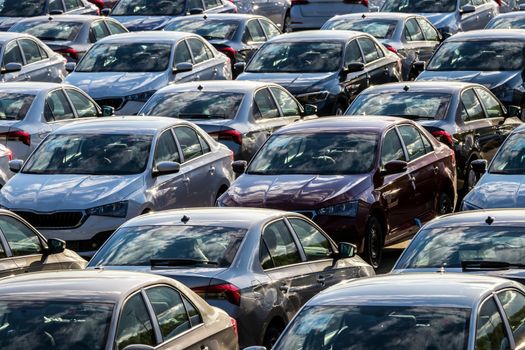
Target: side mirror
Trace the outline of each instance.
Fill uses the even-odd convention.
[[[102,109],[102,116],[111,116],[115,115],[115,108],[111,106],[109,106],[105,105],[101,107]]]
[[[150,346],[141,344],[136,344],[138,345],[130,345],[126,346],[123,350],[154,350],[154,348]]]
[[[376,6],[373,6],[369,7],[369,12],[380,12],[380,8]]]
[[[204,13],[204,10],[201,8],[193,8],[189,10],[189,14],[192,15],[196,15]]]
[[[176,162],[167,161],[163,161],[158,163],[153,170],[152,176],[155,177],[165,175],[178,173],[180,170],[180,164]]]
[[[474,13],[476,11],[476,7],[473,5],[464,5],[460,10],[460,14]]]
[[[246,171],[247,165],[247,161],[243,160],[238,160],[233,162],[232,163],[232,168],[234,172],[235,173],[239,175],[244,173]]]
[[[51,10],[50,12],[49,10],[49,15],[60,15],[64,14],[64,11],[62,10]]]
[[[486,172],[487,166],[487,160],[483,159],[476,159],[470,163],[473,170],[476,174],[479,177]]]
[[[54,238],[51,238],[47,240],[48,250],[46,251],[50,254],[55,254],[62,253],[66,248],[66,242],[62,240]]]
[[[415,61],[412,65],[415,73],[418,74],[422,72],[426,69],[426,62],[422,61]]]
[[[13,62],[9,62],[11,63],[8,63],[3,67],[0,69],[0,73],[3,74],[21,71],[22,69],[22,64]]]
[[[521,108],[517,106],[513,105],[509,105],[507,109],[507,113],[506,116],[507,118],[518,117],[518,119],[521,115]]]
[[[9,161],[8,166],[11,171],[15,173],[21,172],[20,171],[23,165],[24,161],[19,159],[17,159]]]
[[[246,67],[246,62],[238,62],[234,64],[234,72],[235,74],[239,74],[243,72],[245,72],[244,71]]]
[[[348,73],[357,72],[363,71],[365,68],[365,64],[361,62],[350,62],[346,68],[346,72]]]
[[[76,66],[76,62],[67,62],[65,66],[65,70],[69,73],[73,72],[75,70]]]
[[[340,242],[338,245],[338,251],[339,251],[338,255],[338,259],[353,258],[356,254],[357,249],[356,245],[345,242]]]
[[[193,70],[193,64],[191,63],[186,62],[182,62],[177,64],[176,65],[173,69],[173,74],[188,72]]]
[[[381,173],[381,175],[386,176],[384,175],[398,174],[403,172],[407,170],[407,162],[399,160],[394,160],[389,162],[384,165],[384,169]]]
[[[103,8],[101,11],[101,15],[106,17],[110,15],[111,11],[111,9],[109,8]]]
[[[525,3],[521,3],[519,6],[519,11],[525,11]]]
[[[308,104],[304,105],[304,110],[302,114],[303,117],[315,115],[317,112],[318,111],[317,106],[311,104]]]

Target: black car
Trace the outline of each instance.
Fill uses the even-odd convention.
[[[388,84],[369,88],[359,95],[344,114],[349,115],[386,115],[404,117],[417,121],[435,136],[439,140],[455,150],[459,187],[469,191],[476,182],[476,175],[471,166],[471,162],[477,159],[483,159],[490,160],[511,131],[522,123],[519,119],[510,115],[505,108],[491,92],[483,86],[476,84],[456,82],[413,82]],[[518,114],[518,110],[513,110],[514,115]]]

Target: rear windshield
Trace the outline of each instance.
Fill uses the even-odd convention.
[[[0,16],[11,17],[31,17],[38,16],[44,14],[46,0],[0,0]]]
[[[389,12],[416,13],[439,13],[452,12],[456,10],[457,4],[457,0],[387,0],[380,11]]]
[[[185,7],[185,0],[165,0],[161,1],[157,0],[121,0],[116,4],[111,13],[113,16],[174,16],[183,14]]]
[[[0,120],[20,120],[24,119],[35,97],[34,95],[25,94],[21,93],[6,93],[0,92]]]
[[[494,18],[487,26],[486,29],[524,29],[525,27],[525,16],[520,16],[522,17],[502,17],[498,18],[498,17]]]
[[[49,21],[35,22],[31,21],[31,22],[20,23],[11,28],[10,31],[30,34],[44,41],[73,41],[81,30],[83,24],[78,22],[63,22]]]
[[[333,20],[323,26],[323,29],[342,30],[353,30],[367,33],[379,39],[387,39],[391,38],[396,28],[398,21],[382,19],[367,19],[357,18],[353,19],[345,18]]]
[[[198,21],[193,18],[190,19],[180,20],[170,23],[163,30],[187,32],[198,34],[208,40],[218,39],[227,40],[232,40],[239,25],[239,21],[229,20],[208,20]]]

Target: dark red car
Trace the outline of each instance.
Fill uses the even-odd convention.
[[[238,173],[243,173],[218,200],[218,206],[265,207],[299,212],[310,217],[337,241],[348,241],[357,244],[359,253],[363,254],[374,267],[380,266],[382,246],[399,242],[411,237],[417,230],[417,221],[425,222],[439,215],[453,211],[456,200],[456,176],[454,152],[450,148],[436,140],[430,133],[410,120],[391,117],[335,117],[295,123],[274,133],[255,155],[248,166],[245,161],[234,161],[234,170]]]

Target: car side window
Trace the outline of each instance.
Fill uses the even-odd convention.
[[[175,133],[178,141],[182,150],[185,162],[195,158],[204,154],[198,136],[197,132],[191,128],[182,126],[175,128]]]
[[[73,119],[74,115],[70,105],[67,99],[62,90],[55,90],[50,93],[47,97],[46,102],[44,109],[44,114],[46,121],[57,121],[62,120]]]
[[[7,45],[4,53],[3,60],[3,65],[7,64],[8,63],[19,63],[23,65],[24,63],[20,49],[16,41],[13,41],[8,44]]]
[[[418,158],[426,154],[427,152],[423,143],[422,136],[416,128],[410,125],[403,125],[398,128],[399,132],[407,150],[408,156],[410,161]]]
[[[283,220],[279,220],[267,226],[264,230],[262,239],[263,244],[266,248],[271,260],[269,261],[261,261],[261,265],[265,268],[280,267],[298,263],[302,261],[297,247],[293,239],[291,234]]]
[[[62,0],[49,0],[48,9],[49,12],[54,11],[63,11],[65,10],[62,3]]]
[[[6,258],[7,256],[7,254],[6,253],[3,245],[0,241],[0,259]]]
[[[154,159],[155,163],[158,164],[159,162],[168,161],[176,162],[180,163],[180,155],[171,130],[167,130],[162,133],[157,142]]]
[[[491,297],[484,302],[479,312],[476,328],[475,349],[478,350],[488,350],[492,349],[505,350],[510,349],[510,342],[507,336],[501,316],[493,297]]]
[[[406,40],[409,41],[424,41],[425,39],[422,31],[417,22],[414,18],[409,18],[405,24],[405,32],[404,30]]]
[[[249,37],[252,39],[248,41],[255,42],[264,42],[266,41],[266,37],[264,32],[261,26],[257,20],[251,20],[246,23],[246,27],[245,30],[248,34],[249,32]]]
[[[216,1],[217,0],[204,0],[204,3],[207,10],[210,9],[215,8],[219,6]]]
[[[179,42],[175,50],[174,59],[174,65],[185,62],[189,63],[193,63],[192,60],[191,54],[188,47],[186,43],[186,41],[182,41],[180,42]]]
[[[202,150],[204,154],[208,153],[212,150],[211,149],[207,141],[199,134],[198,135],[199,141],[201,145]]]
[[[203,9],[204,11],[204,5],[202,1],[203,0],[189,0],[188,3],[188,9],[192,10],[193,9]]]
[[[19,41],[21,50],[23,51],[24,57],[27,65],[28,64],[29,64],[37,62],[42,60],[43,59],[41,55],[40,50],[37,44],[33,40],[23,39]]]
[[[277,27],[271,22],[265,19],[260,19],[258,20],[264,31],[268,40],[272,38],[281,34],[281,33]]]
[[[197,39],[193,38],[187,40],[188,43],[193,54],[194,59],[196,64],[203,62],[211,58],[211,57],[208,56],[208,52],[205,47],[205,44],[201,41]]]
[[[123,26],[118,23],[115,22],[110,20],[106,20],[105,22],[111,33],[112,34],[117,34],[124,33],[128,32]]]
[[[476,92],[477,93],[485,108],[488,118],[502,118],[504,115],[502,107],[498,100],[489,92],[481,88],[475,88]]]
[[[498,298],[504,310],[512,331],[514,339],[516,343],[516,348],[522,348],[525,343],[525,296],[517,291],[511,290],[507,290],[497,294]]]
[[[271,87],[270,89],[274,96],[276,101],[281,108],[284,117],[295,116],[301,116],[301,110],[297,102],[286,92],[279,88]]]
[[[301,219],[289,219],[290,224],[297,235],[305,253],[307,260],[312,261],[333,258],[333,252],[329,241],[322,233],[309,223]]]
[[[279,118],[280,114],[276,104],[273,98],[267,88],[260,90],[256,92],[254,99],[254,109],[253,114],[254,112],[255,119],[264,119]]]
[[[359,62],[364,63],[364,62],[361,51],[358,44],[356,40],[352,40],[347,46],[345,52],[345,66],[347,66],[351,63]]]
[[[78,118],[90,118],[99,116],[98,110],[95,104],[82,94],[76,90],[67,89],[66,91],[77,113]]]
[[[64,0],[65,5],[66,9],[66,11],[70,11],[76,9],[80,7],[78,0]]]
[[[102,20],[98,20],[100,21],[96,21],[91,24],[91,30],[93,35],[93,39],[92,42],[95,42],[107,36],[111,35],[108,28],[105,26]]]
[[[368,38],[358,38],[359,43],[363,52],[365,58],[365,62],[368,63],[375,61],[381,57],[374,42]]]
[[[159,325],[163,341],[166,341],[191,328],[191,324],[182,298],[179,292],[169,287],[162,286],[148,289],[146,291],[147,296],[152,306]]]
[[[481,103],[477,97],[472,89],[467,89],[469,90],[464,91],[461,97],[462,103],[465,109],[465,112],[462,116],[464,121],[471,121],[475,120],[484,119],[485,115]]]
[[[192,327],[193,327],[199,324],[203,323],[202,318],[198,310],[194,307],[192,303],[190,302],[183,296],[183,301],[187,311],[190,321]]]
[[[20,256],[38,254],[42,254],[42,246],[39,237],[29,228],[26,225],[14,218],[9,216],[2,216],[0,219],[0,227],[14,256]]]
[[[128,300],[124,306],[121,313],[116,333],[115,341],[118,350],[122,350],[129,345],[147,345],[152,346],[156,345],[152,324],[149,314],[141,294],[137,293]]]
[[[406,160],[402,144],[397,133],[395,129],[390,129],[385,135],[381,151],[381,164],[384,165],[389,162],[395,160],[399,160],[406,161]]]
[[[422,30],[426,40],[429,41],[439,41],[439,34],[437,31],[426,19],[422,18],[418,18],[418,22]]]

